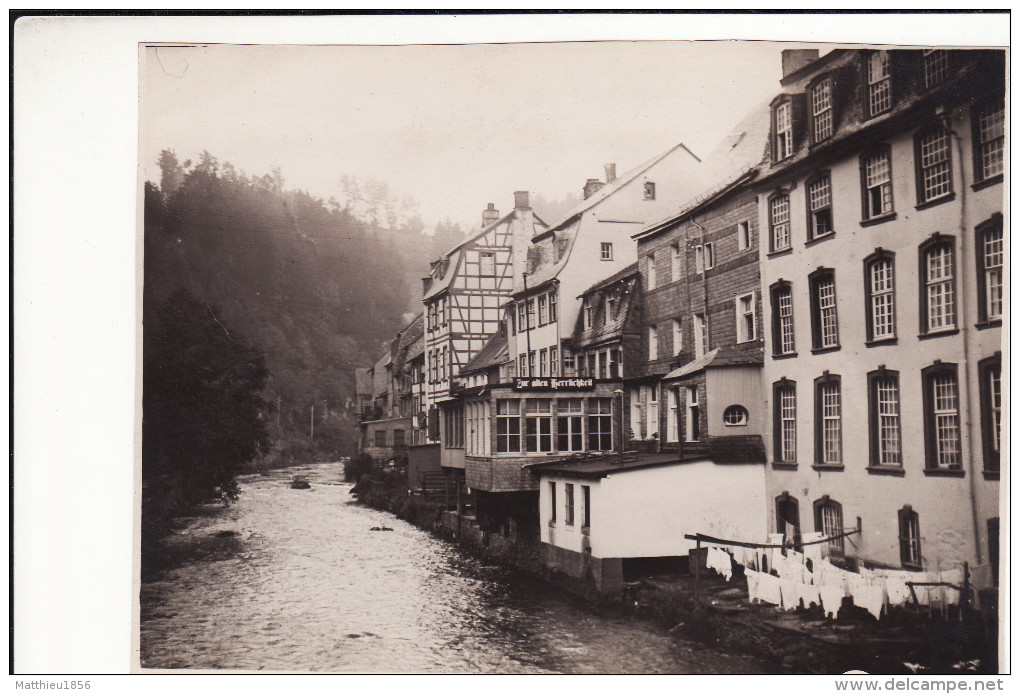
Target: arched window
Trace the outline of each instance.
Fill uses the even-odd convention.
[[[843,513],[841,504],[831,499],[827,494],[814,502],[815,531],[822,533],[823,537],[834,537],[842,534],[844,529],[843,520]],[[840,537],[829,542],[829,547],[840,552],[844,551],[844,538]]]
[[[864,279],[866,298],[866,320],[867,338],[869,342],[894,339],[896,335],[895,286],[894,253],[879,248],[864,261]]]
[[[921,285],[921,334],[931,334],[956,330],[956,288],[955,284],[956,268],[953,237],[936,234],[919,248],[919,254]]]

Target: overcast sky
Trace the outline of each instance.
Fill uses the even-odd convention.
[[[426,46],[212,46],[151,48],[146,53],[140,81],[140,159],[146,179],[159,181],[156,159],[161,148],[173,148],[182,161],[206,150],[250,174],[268,173],[273,166],[281,167],[288,186],[344,201],[338,180],[345,174],[385,181],[396,194],[413,196],[429,229],[445,217],[474,227],[488,201],[505,213],[512,205],[514,190],[527,189],[553,198],[579,193],[587,177],[604,177],[603,163],[616,162],[621,173],[681,141],[702,157],[753,107],[777,92],[782,49],[796,44],[716,41],[712,42],[616,42]]]

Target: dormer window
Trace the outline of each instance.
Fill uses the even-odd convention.
[[[654,182],[646,181],[644,184],[644,200],[655,200],[656,196],[656,185]]]
[[[593,307],[589,302],[585,301],[583,308],[583,321],[584,329],[587,330],[591,329],[593,324]]]
[[[791,102],[787,101],[777,105],[774,112],[775,132],[775,144],[774,151],[776,160],[782,160],[792,155],[793,149],[792,106]]]
[[[832,88],[831,78],[825,77],[811,88],[810,95],[812,117],[813,141],[817,143],[830,137],[833,133]]]
[[[617,301],[615,296],[607,296],[605,303],[605,308],[606,318],[605,317],[606,323],[617,320]]]
[[[949,55],[946,50],[932,49],[923,50],[923,61],[925,81],[925,88],[930,89],[946,81],[949,70]]]
[[[869,112],[872,117],[891,109],[891,84],[889,64],[889,53],[885,51],[875,51],[868,56],[867,71],[869,102]]]

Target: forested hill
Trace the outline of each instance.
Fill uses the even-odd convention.
[[[271,434],[279,441],[304,439],[309,435],[311,408],[315,407],[316,449],[340,453],[350,449],[352,432],[353,368],[371,364],[411,312],[420,310],[420,281],[435,245],[456,243],[462,232],[449,224],[442,227],[437,238],[423,234],[421,222],[414,217],[395,228],[384,228],[355,216],[332,200],[326,202],[299,191],[285,190],[280,173],[249,178],[205,153],[197,164],[181,163],[168,151],[161,156],[162,180],[145,185],[144,284],[143,317],[177,289],[187,289],[198,301],[219,307],[226,326],[263,351],[270,376],[264,393]]]

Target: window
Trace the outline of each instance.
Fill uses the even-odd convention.
[[[904,567],[918,569],[922,568],[921,539],[919,529],[919,515],[907,504],[898,513],[901,562]]]
[[[871,220],[893,212],[890,153],[886,148],[862,157],[863,199],[863,220]]]
[[[782,160],[792,155],[793,149],[792,106],[791,102],[787,101],[776,106],[774,110],[774,130],[775,134],[774,149],[774,156],[777,161]]]
[[[644,184],[644,200],[654,200],[656,197],[656,186],[654,182],[646,181]]]
[[[1003,297],[1003,238],[1002,219],[1000,215],[995,215],[992,220],[978,227],[976,237],[978,245],[977,252],[981,285],[979,291],[979,321],[984,322],[1002,319]]]
[[[840,376],[826,374],[815,380],[815,462],[820,465],[842,465],[842,422],[841,385]]]
[[[746,250],[751,248],[752,244],[752,240],[750,228],[750,223],[747,221],[743,221],[738,224],[737,228],[738,250]]]
[[[598,353],[599,369],[598,378],[603,380],[608,378],[608,355],[607,351],[603,350]]]
[[[755,340],[756,336],[755,299],[753,292],[739,297],[736,300],[737,342],[745,342]]]
[[[538,376],[539,374],[537,369],[536,358],[536,351],[533,350],[528,353],[528,376]]]
[[[376,447],[385,447],[387,444],[387,432],[383,429],[379,429],[374,432],[374,442]]]
[[[658,356],[658,343],[657,328],[653,326],[648,328],[648,356],[650,360],[655,360]]]
[[[551,399],[527,399],[525,403],[525,452],[552,452],[552,432]]]
[[[895,338],[894,258],[892,253],[879,249],[865,260],[866,318],[867,340],[872,341]]]
[[[724,424],[727,426],[745,426],[748,422],[749,415],[747,409],[740,405],[730,405],[724,410],[723,417]]]
[[[566,483],[564,486],[565,490],[565,524],[571,526],[574,524],[574,485],[570,483]]]
[[[672,387],[667,389],[668,399],[667,442],[678,442],[678,418],[679,414],[678,405],[678,390]]]
[[[715,265],[714,250],[714,244],[709,243],[695,247],[696,272],[700,274],[708,269],[712,269]]]
[[[934,239],[923,246],[921,252],[921,274],[924,284],[921,297],[922,309],[922,334],[955,329],[955,302],[954,257],[952,239],[936,235]]]
[[[557,503],[556,482],[550,480],[549,484],[550,506],[550,523],[555,523],[557,518]]]
[[[830,77],[825,77],[813,86],[810,91],[810,96],[813,130],[813,141],[817,143],[830,137],[833,131],[833,122],[831,81]]]
[[[606,261],[613,261],[613,244],[610,242],[601,242],[601,260]]]
[[[791,285],[786,282],[779,282],[771,287],[773,346],[773,355],[783,355],[795,353],[795,342],[792,291]]]
[[[527,331],[530,327],[528,323],[527,314],[526,302],[522,301],[517,305],[518,311],[518,316],[517,323],[520,331]]]
[[[925,429],[927,467],[931,469],[946,470],[961,470],[961,438],[957,370],[954,364],[937,363],[923,370]]]
[[[686,403],[685,432],[685,442],[695,442],[700,440],[700,410],[697,385],[685,387]]]
[[[549,308],[549,321],[553,322],[557,321],[557,295],[555,290],[548,294]]]
[[[536,298],[530,298],[527,303],[527,324],[529,328],[537,326],[536,319]]]
[[[495,275],[495,257],[494,253],[480,253],[480,275],[485,276],[491,276]]]
[[[549,347],[549,354],[550,376],[559,376],[559,368],[558,351],[557,347]]]
[[[993,102],[986,102],[975,107],[971,114],[974,157],[974,177],[976,181],[983,182],[1002,175],[1004,155],[1004,103],[1001,99]]]
[[[612,402],[611,398],[593,398],[588,401],[589,410],[588,417],[588,449],[594,451],[612,451]]]
[[[671,281],[677,281],[683,278],[683,257],[681,244],[677,243],[671,247]]]
[[[537,375],[544,377],[549,375],[548,350],[544,348],[539,350],[539,374]]]
[[[648,387],[647,404],[648,402],[648,434],[650,437],[657,436],[659,431],[658,402],[658,385],[653,385]]]
[[[404,438],[405,432],[401,429],[394,429],[393,431],[394,447],[402,447],[405,445]]]
[[[796,404],[796,384],[791,381],[784,379],[774,384],[775,436],[775,461],[781,463],[796,463],[797,435]]]
[[[708,350],[708,345],[707,332],[704,314],[698,313],[694,315],[694,326],[695,358],[701,358]]]
[[[607,296],[605,300],[605,318],[606,322],[615,321],[617,318],[617,300],[615,296]]]
[[[586,485],[581,486],[584,511],[583,509],[583,523],[582,527],[586,528],[590,527],[591,519],[591,515],[590,510],[591,506],[590,502],[591,498],[590,491],[590,487]]]
[[[563,376],[571,376],[575,375],[575,358],[573,353],[567,350],[564,350],[563,357]]]
[[[832,209],[832,194],[830,177],[828,173],[823,173],[807,184],[807,188],[809,223],[809,240],[817,239],[833,232]]]
[[[877,115],[891,108],[891,85],[889,63],[889,53],[885,51],[874,51],[867,58],[867,71],[869,106],[869,112],[871,116]]]
[[[1001,356],[997,355],[980,361],[978,365],[979,383],[979,391],[981,406],[981,420],[984,460],[983,468],[986,473],[998,473],[1000,469],[1001,417]]]
[[[547,298],[545,294],[538,297],[538,325],[541,326],[548,323],[548,315]]]
[[[871,466],[885,467],[892,466],[899,468],[902,464],[899,389],[897,372],[880,369],[869,374],[869,421],[871,448]]]
[[[609,367],[609,377],[613,379],[622,378],[620,357],[621,359],[621,350],[617,348],[609,351],[610,362]]]
[[[447,447],[454,448],[460,448],[464,447],[464,411],[462,406],[457,407],[452,407],[442,410],[442,415],[445,426],[445,442]]]
[[[950,195],[952,191],[950,132],[939,126],[934,126],[919,132],[915,138],[915,160],[917,164],[917,188],[918,204],[924,204]]]
[[[826,495],[814,503],[815,521],[815,529],[825,537],[834,537],[841,536],[844,531],[843,520],[843,514],[841,504],[832,500]],[[844,537],[839,537],[827,543],[830,548],[840,552],[844,552]]]
[[[593,307],[589,301],[585,299],[583,310],[583,321],[584,329],[587,330],[591,329],[593,325]]]
[[[810,275],[811,296],[813,348],[817,350],[835,348],[839,346],[838,323],[834,271],[830,269],[821,269]]]
[[[520,400],[497,400],[497,452],[520,452]]]
[[[949,68],[949,55],[946,50],[930,49],[923,50],[923,62],[925,82],[925,86],[929,89],[945,82],[948,76]]]
[[[649,290],[653,289],[657,286],[656,277],[656,271],[655,258],[653,254],[647,255],[647,274],[648,288]]]
[[[583,442],[582,425],[582,401],[578,399],[558,399],[557,404],[557,449],[561,452],[574,452],[581,451]]]
[[[769,213],[771,248],[773,252],[784,250],[790,248],[790,203],[789,196],[785,194],[779,194],[769,199]]]
[[[680,319],[672,319],[672,339],[673,355],[679,355],[682,349],[682,324]]]
[[[520,376],[523,377],[530,376],[527,370],[527,358],[525,354],[521,354],[518,358],[518,371]]]
[[[596,362],[596,353],[592,352],[587,354],[587,375],[593,378],[597,377]]]

